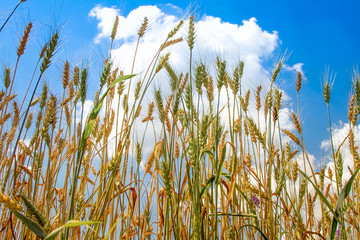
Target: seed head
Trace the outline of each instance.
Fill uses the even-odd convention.
[[[79,85],[80,75],[80,70],[78,66],[75,66],[74,69],[72,77],[72,80],[73,82],[76,87]]]
[[[295,183],[298,177],[298,164],[296,160],[293,165],[293,169],[292,174],[293,180]]]
[[[330,74],[328,69],[324,76],[324,87],[323,89],[324,99],[327,105],[329,104],[331,89],[332,91],[332,85],[336,76],[331,73]]]
[[[188,45],[190,49],[191,50],[192,50],[194,45],[195,39],[195,29],[194,16],[190,16],[189,22],[188,39],[187,38]]]
[[[51,94],[51,96],[49,100],[48,101],[46,110],[44,120],[44,127],[46,124],[46,128],[48,128],[51,124],[52,128],[56,128],[55,127],[57,120],[56,114],[57,110],[57,100],[55,96]]]
[[[138,32],[138,34],[139,38],[143,37],[143,36],[146,31],[148,24],[148,18],[146,17],[145,16],[142,24]]]
[[[167,61],[168,61],[170,53],[166,53],[168,54],[165,54],[165,56],[161,57],[161,59],[156,69],[155,74],[159,72],[164,66]]]
[[[302,81],[302,76],[300,72],[298,72],[297,75],[297,79],[296,88],[298,94],[300,89],[301,89]]]
[[[135,117],[135,118],[139,117],[139,116],[141,112],[142,107],[140,104],[136,112]]]
[[[302,135],[302,128],[300,123],[297,117],[293,112],[292,114],[292,119],[296,129],[300,135],[301,133]]]
[[[264,111],[265,117],[266,117],[269,111],[269,109],[270,111],[273,103],[273,98],[272,91],[269,91],[265,99]]]
[[[193,94],[191,90],[190,84],[188,84],[185,88],[185,102],[186,106],[190,111],[192,103],[191,98],[192,100],[192,94]]]
[[[29,114],[27,118],[25,128],[28,130],[30,127],[32,123],[33,117],[33,113],[32,112],[30,113]]]
[[[17,103],[15,100],[13,103],[13,113],[14,111],[13,120],[13,127],[16,127],[17,123],[18,124],[20,112],[19,111],[19,107],[18,109]]]
[[[246,156],[245,165],[249,170],[251,167],[252,162],[251,157],[252,156],[248,153]]]
[[[49,67],[51,63],[51,59],[55,52],[55,50],[58,44],[59,35],[58,32],[55,32],[51,39],[49,43],[49,45],[46,50],[44,58],[41,66],[40,71],[42,73]]]
[[[28,40],[29,34],[31,30],[32,26],[32,25],[31,21],[27,26],[25,30],[21,41],[20,40],[20,44],[17,50],[17,56],[19,57],[23,54]]]
[[[43,58],[47,48],[48,44],[46,43],[43,47],[40,53],[39,57],[40,59]]]
[[[111,35],[111,39],[114,40],[116,35],[117,29],[118,28],[119,16],[117,15],[115,19]]]
[[[107,82],[109,78],[111,67],[112,63],[111,65],[111,62],[107,59],[106,58],[103,71],[101,75],[100,82],[100,88],[102,88]]]
[[[135,92],[135,99],[136,101],[139,97],[141,88],[142,84],[141,86],[141,80],[139,80],[136,85]]]
[[[152,152],[149,157],[146,164],[145,169],[145,173],[151,173],[151,170],[155,159],[155,155],[154,152]]]
[[[10,68],[8,67],[5,68],[4,76],[3,80],[5,88],[7,89],[9,87],[10,83],[10,74],[11,76],[10,72]]]
[[[232,90],[234,95],[236,95],[239,91],[240,82],[239,73],[239,69],[237,68],[235,68],[233,76],[233,79],[230,86]]]
[[[281,102],[282,92],[277,89],[274,90],[275,100],[273,108],[273,121],[275,122],[278,118],[279,113],[281,105]]]
[[[176,94],[175,100],[173,106],[173,114],[174,118],[177,118],[177,114],[179,109],[180,101],[180,94]]]
[[[48,87],[46,83],[44,83],[43,89],[40,102],[40,107],[41,109],[45,106],[47,98],[48,91]]]
[[[209,99],[210,103],[214,100],[214,94],[213,81],[211,76],[209,76],[207,82],[207,88],[206,86],[208,101]]]
[[[303,178],[300,185],[299,196],[299,206],[301,207],[303,202],[307,187],[307,180],[304,178]]]
[[[360,107],[360,80],[358,72],[354,70],[354,76],[353,85],[354,91],[356,98],[357,106]]]
[[[240,95],[240,99],[241,107],[242,107],[244,112],[247,112],[249,104],[250,92],[250,88],[246,93],[245,98],[242,98]]]
[[[324,96],[324,99],[327,104],[329,104],[330,96],[331,89],[329,83],[330,82],[326,82],[324,86],[323,92]]]
[[[153,115],[154,106],[154,102],[151,102],[149,105],[148,109],[148,113],[146,117],[141,121],[143,122],[149,121],[153,120],[152,113]]]
[[[239,66],[239,77],[240,81],[243,75],[244,66],[244,62],[242,61],[240,61]]]
[[[175,28],[171,30],[171,31],[168,35],[167,39],[169,39],[173,37],[179,30],[182,25],[183,25],[184,21],[182,19]]]
[[[225,83],[226,79],[226,64],[225,60],[221,61],[219,60],[221,59],[217,58],[218,77],[218,80],[217,85],[219,92],[221,88]]]
[[[175,142],[175,148],[174,157],[175,159],[179,158],[180,154],[180,150],[178,142]]]
[[[160,89],[159,89],[155,91],[155,95],[156,105],[158,109],[159,113],[159,117],[161,122],[164,122],[165,118],[165,115],[163,103],[161,95],[161,93]]]
[[[196,89],[201,96],[202,94],[202,89],[203,81],[206,76],[203,75],[204,70],[202,70],[206,67],[202,64],[201,64],[199,65],[198,65],[196,69],[195,84]]]
[[[5,207],[9,208],[12,211],[22,211],[22,206],[15,200],[6,195],[1,192],[0,193],[0,203],[4,203]]]
[[[163,180],[165,186],[165,190],[168,198],[171,198],[171,181],[170,170],[168,166],[165,161],[162,161],[161,164],[161,169]]]
[[[124,94],[123,103],[123,107],[125,115],[128,111],[128,95],[126,94]]]
[[[261,107],[261,100],[260,93],[262,89],[262,87],[260,84],[257,88],[256,94],[255,98],[256,96],[256,107],[257,111],[259,111]]]
[[[69,70],[70,68],[69,63],[67,60],[64,65],[63,76],[63,87],[65,90],[68,85],[69,81]]]
[[[136,144],[136,159],[138,166],[140,165],[142,157],[142,148],[140,143],[138,141]]]
[[[352,95],[350,102],[350,104],[348,112],[348,117],[349,123],[352,123],[354,121],[356,124],[357,118],[356,120],[357,114],[357,108],[355,106],[355,97],[356,99],[355,95]]]
[[[179,38],[177,38],[173,40],[169,40],[165,42],[165,43],[160,46],[160,51],[161,51],[166,48],[170,46],[178,43],[183,41],[183,38],[181,37]]]
[[[178,94],[182,94],[183,91],[187,83],[189,75],[188,77],[188,72],[185,76],[183,81],[182,82],[181,81],[182,75],[180,75],[179,79],[180,79],[179,81],[180,86],[178,92]],[[182,83],[180,85],[180,81]]]
[[[87,69],[85,68],[81,71],[80,88],[80,99],[82,103],[84,103],[86,98],[87,84]]]
[[[120,97],[125,89],[125,83],[126,82],[122,81],[118,83],[117,88],[117,93]]]
[[[272,77],[272,83],[275,81],[281,69],[282,65],[282,61],[279,61],[275,69],[274,70]]]
[[[170,77],[170,85],[172,92],[175,92],[177,90],[178,84],[178,78],[175,73],[171,66],[170,66],[168,62],[166,62],[164,66],[164,67],[168,73]]]

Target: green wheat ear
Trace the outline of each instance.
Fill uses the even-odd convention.
[[[28,228],[41,239],[45,239],[46,237],[46,233],[44,229],[36,222],[35,222],[26,216],[18,212],[13,212],[14,215]]]
[[[24,203],[24,204],[28,210],[35,218],[38,224],[42,227],[43,227],[47,228],[49,225],[49,221],[36,206],[32,201],[23,195],[21,195],[22,200]]]

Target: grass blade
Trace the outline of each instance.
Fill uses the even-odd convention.
[[[226,145],[225,145],[222,150],[222,155],[220,161],[220,165],[217,172],[216,180],[216,184],[219,184],[220,183],[221,173],[223,168],[224,162],[225,164],[226,149]]]
[[[13,212],[16,217],[23,223],[35,234],[41,239],[45,239],[46,235],[46,233],[44,229],[37,223],[32,220],[26,216],[18,212]]]
[[[80,226],[98,224],[102,222],[94,221],[83,221],[83,222],[75,220],[71,220],[67,222],[67,223],[51,232],[51,233],[44,238],[42,239],[46,240],[50,240],[55,239],[58,234],[64,229],[67,228]]]
[[[221,216],[227,216],[242,217],[248,217],[257,218],[257,215],[253,214],[249,214],[235,213],[219,213],[216,215]],[[215,215],[215,213],[211,213],[211,214],[208,215],[210,216]]]
[[[205,196],[207,192],[210,187],[213,183],[215,179],[215,175],[212,175],[208,180],[202,190],[200,196],[200,198],[204,197],[204,194]]]
[[[94,121],[98,115],[102,107],[103,102],[107,94],[111,88],[115,86],[118,82],[123,81],[125,80],[133,77],[137,75],[135,74],[131,74],[133,75],[127,75],[117,78],[107,89],[100,99],[95,104],[87,120],[86,126],[84,132],[81,143],[81,149],[85,148],[85,146],[86,142],[92,131],[93,127],[95,123]]]
[[[40,226],[45,227],[49,222],[49,221],[36,206],[32,201],[23,195],[21,195],[21,197],[24,203],[27,208],[36,219],[40,225]]]
[[[331,235],[331,239],[333,239],[335,238],[338,222],[338,216],[342,207],[344,201],[349,194],[353,183],[355,179],[358,172],[359,172],[360,168],[358,168],[349,180],[339,195],[335,209],[336,218],[334,214],[334,217],[332,223]]]
[[[327,206],[334,216],[334,218],[338,221],[339,221],[337,215],[335,211],[329,202],[323,194],[316,186],[311,180],[305,173],[298,169],[299,172],[311,183],[321,199]]]
[[[255,228],[258,232],[259,230],[259,232],[263,238],[263,239],[268,240],[268,239],[265,234],[261,231],[262,230],[257,227],[253,225],[249,224],[250,225],[244,225],[239,228],[239,230],[245,227],[250,227]]]

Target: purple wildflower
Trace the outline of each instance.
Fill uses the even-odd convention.
[[[335,239],[339,239],[341,230],[340,227],[339,227],[336,232],[336,234]]]
[[[254,194],[251,198],[252,201],[256,207],[260,207],[260,202],[259,198],[257,198]]]

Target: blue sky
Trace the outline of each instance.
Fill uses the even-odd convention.
[[[286,63],[291,66],[297,63],[303,63],[302,69],[306,77],[300,96],[301,107],[304,123],[304,135],[308,150],[318,158],[323,154],[320,150],[321,141],[328,138],[328,127],[326,107],[322,95],[323,76],[327,67],[336,75],[331,100],[332,120],[334,124],[347,120],[347,111],[350,93],[353,68],[360,64],[360,48],[358,44],[360,38],[359,17],[360,1],[264,1],[222,1],[220,5],[218,1],[127,1],[79,1],[59,0],[55,1],[29,0],[23,3],[0,35],[0,65],[13,65],[15,53],[19,39],[28,21],[32,21],[35,25],[31,42],[33,46],[28,48],[30,53],[37,54],[41,48],[39,41],[44,42],[54,28],[62,26],[62,45],[58,58],[79,61],[90,56],[97,56],[104,57],[106,53],[106,43],[95,44],[94,40],[99,33],[98,25],[99,21],[93,17],[89,17],[90,11],[97,5],[119,9],[121,15],[126,16],[133,10],[144,5],[157,5],[163,12],[180,16],[194,10],[199,21],[205,15],[219,18],[224,22],[228,22],[232,24],[242,25],[244,20],[257,19],[256,24],[264,31],[271,33],[277,32],[278,41],[271,59],[276,59],[286,52],[289,56]],[[291,98],[295,101],[295,78],[283,79],[281,86]],[[0,9],[0,22],[1,24],[18,1],[9,0],[2,3]],[[61,63],[53,67],[56,76],[61,76]],[[23,61],[31,61],[31,54],[28,54]],[[93,63],[95,68],[100,69],[100,63]],[[171,7],[170,4],[179,8]],[[92,76],[97,77],[95,72]]]

